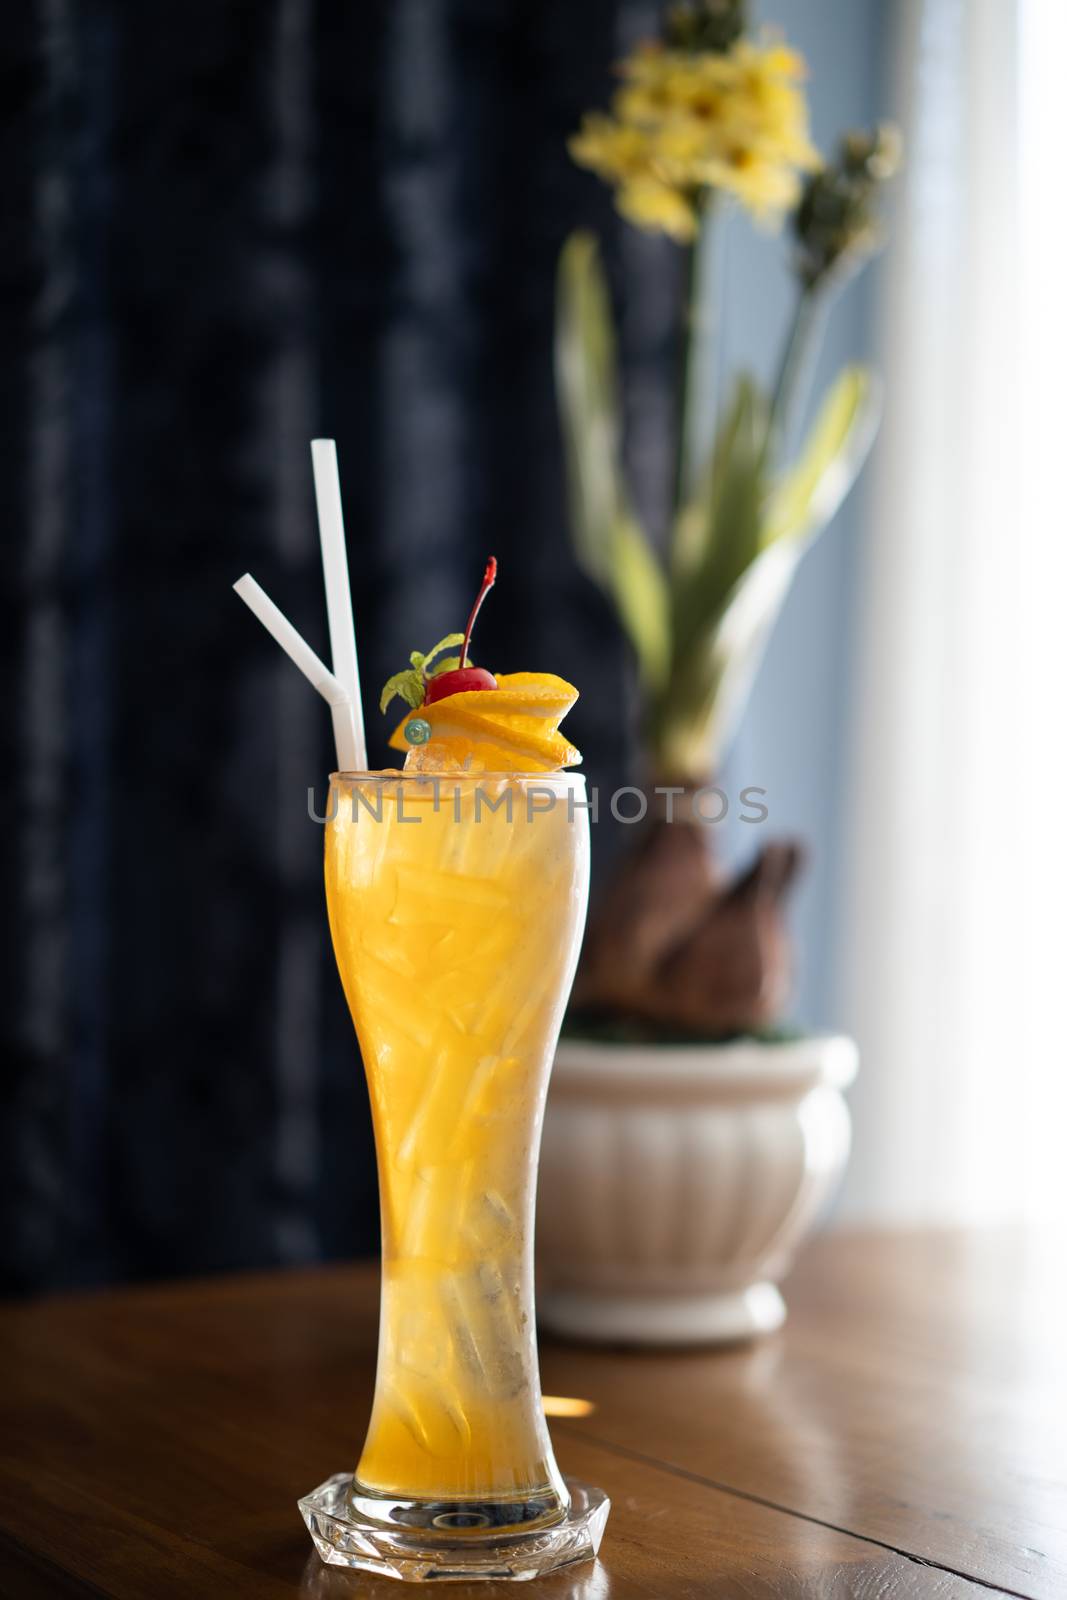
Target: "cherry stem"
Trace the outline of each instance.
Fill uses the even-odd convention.
[[[488,591],[495,584],[497,571],[497,562],[495,557],[491,557],[486,566],[482,584],[467,622],[459,662],[459,670],[465,668],[470,640],[474,624]]]

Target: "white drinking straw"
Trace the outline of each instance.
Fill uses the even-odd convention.
[[[354,721],[351,702],[344,686],[325,665],[251,575],[246,572],[232,587],[312,685],[330,704],[336,743],[338,767],[341,771],[365,771],[365,755],[355,743],[353,728]]]
[[[366,747],[343,520],[335,442],[329,438],[311,441],[311,447],[327,604],[333,672],[346,694],[350,709],[353,741],[357,759],[356,770],[366,770]]]

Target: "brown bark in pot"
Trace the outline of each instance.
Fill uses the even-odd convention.
[[[590,918],[572,998],[575,1009],[612,1015],[643,1014],[640,1004],[635,1011],[630,1002],[644,992],[651,975],[692,929],[698,928],[718,890],[718,875],[705,839],[707,830],[698,824],[652,819],[641,825],[634,843],[613,866],[612,874]]]
[[[802,851],[795,842],[766,845],[750,869],[724,891],[710,899],[701,920],[668,952],[649,976],[643,997],[646,1017],[699,1033],[755,1032],[770,1026],[780,1019],[788,998],[792,975],[792,951],[784,914],[786,896],[802,862]]]
[[[656,818],[643,827],[632,848],[618,862],[589,924],[573,995],[573,1010],[588,1016],[679,1030],[710,1037],[763,1030],[778,1020],[788,995],[791,976],[791,954],[783,904],[803,857],[798,845],[783,842],[765,847],[752,866],[730,885],[724,884],[709,849],[707,826],[677,818],[672,824]]]

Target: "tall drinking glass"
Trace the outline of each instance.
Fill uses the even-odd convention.
[[[471,1576],[524,1578],[596,1553],[609,1507],[602,1492],[562,1480],[543,1416],[536,1349],[533,1289],[533,1220],[540,1129],[552,1057],[578,954],[587,903],[589,842],[582,778],[551,774],[445,776],[337,775],[332,779],[326,834],[326,891],[334,950],[365,1063],[375,1131],[382,1218],[382,1298],[377,1378],[370,1425],[355,1474],[337,1474],[300,1505],[323,1559],[412,1579]]]

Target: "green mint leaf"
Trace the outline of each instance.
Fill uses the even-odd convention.
[[[464,633],[450,633],[437,643],[433,648],[424,658],[421,664],[424,670],[440,651],[463,644]]]
[[[424,690],[421,672],[414,669],[406,669],[389,677],[383,688],[380,700],[380,709],[383,714],[394,697],[399,696],[414,710],[422,703]]]
[[[459,664],[459,656],[448,657],[431,669],[430,664],[440,651],[462,644],[464,635],[460,633],[451,633],[438,642],[428,654],[412,651],[409,658],[412,666],[391,676],[383,688],[380,700],[380,709],[384,713],[392,699],[398,696],[412,709],[417,709],[424,701],[426,678],[448,670],[454,670]]]
[[[460,660],[459,655],[451,655],[440,659],[432,668],[429,673],[429,677],[434,678],[459,668]],[[474,665],[469,660],[467,665]]]

